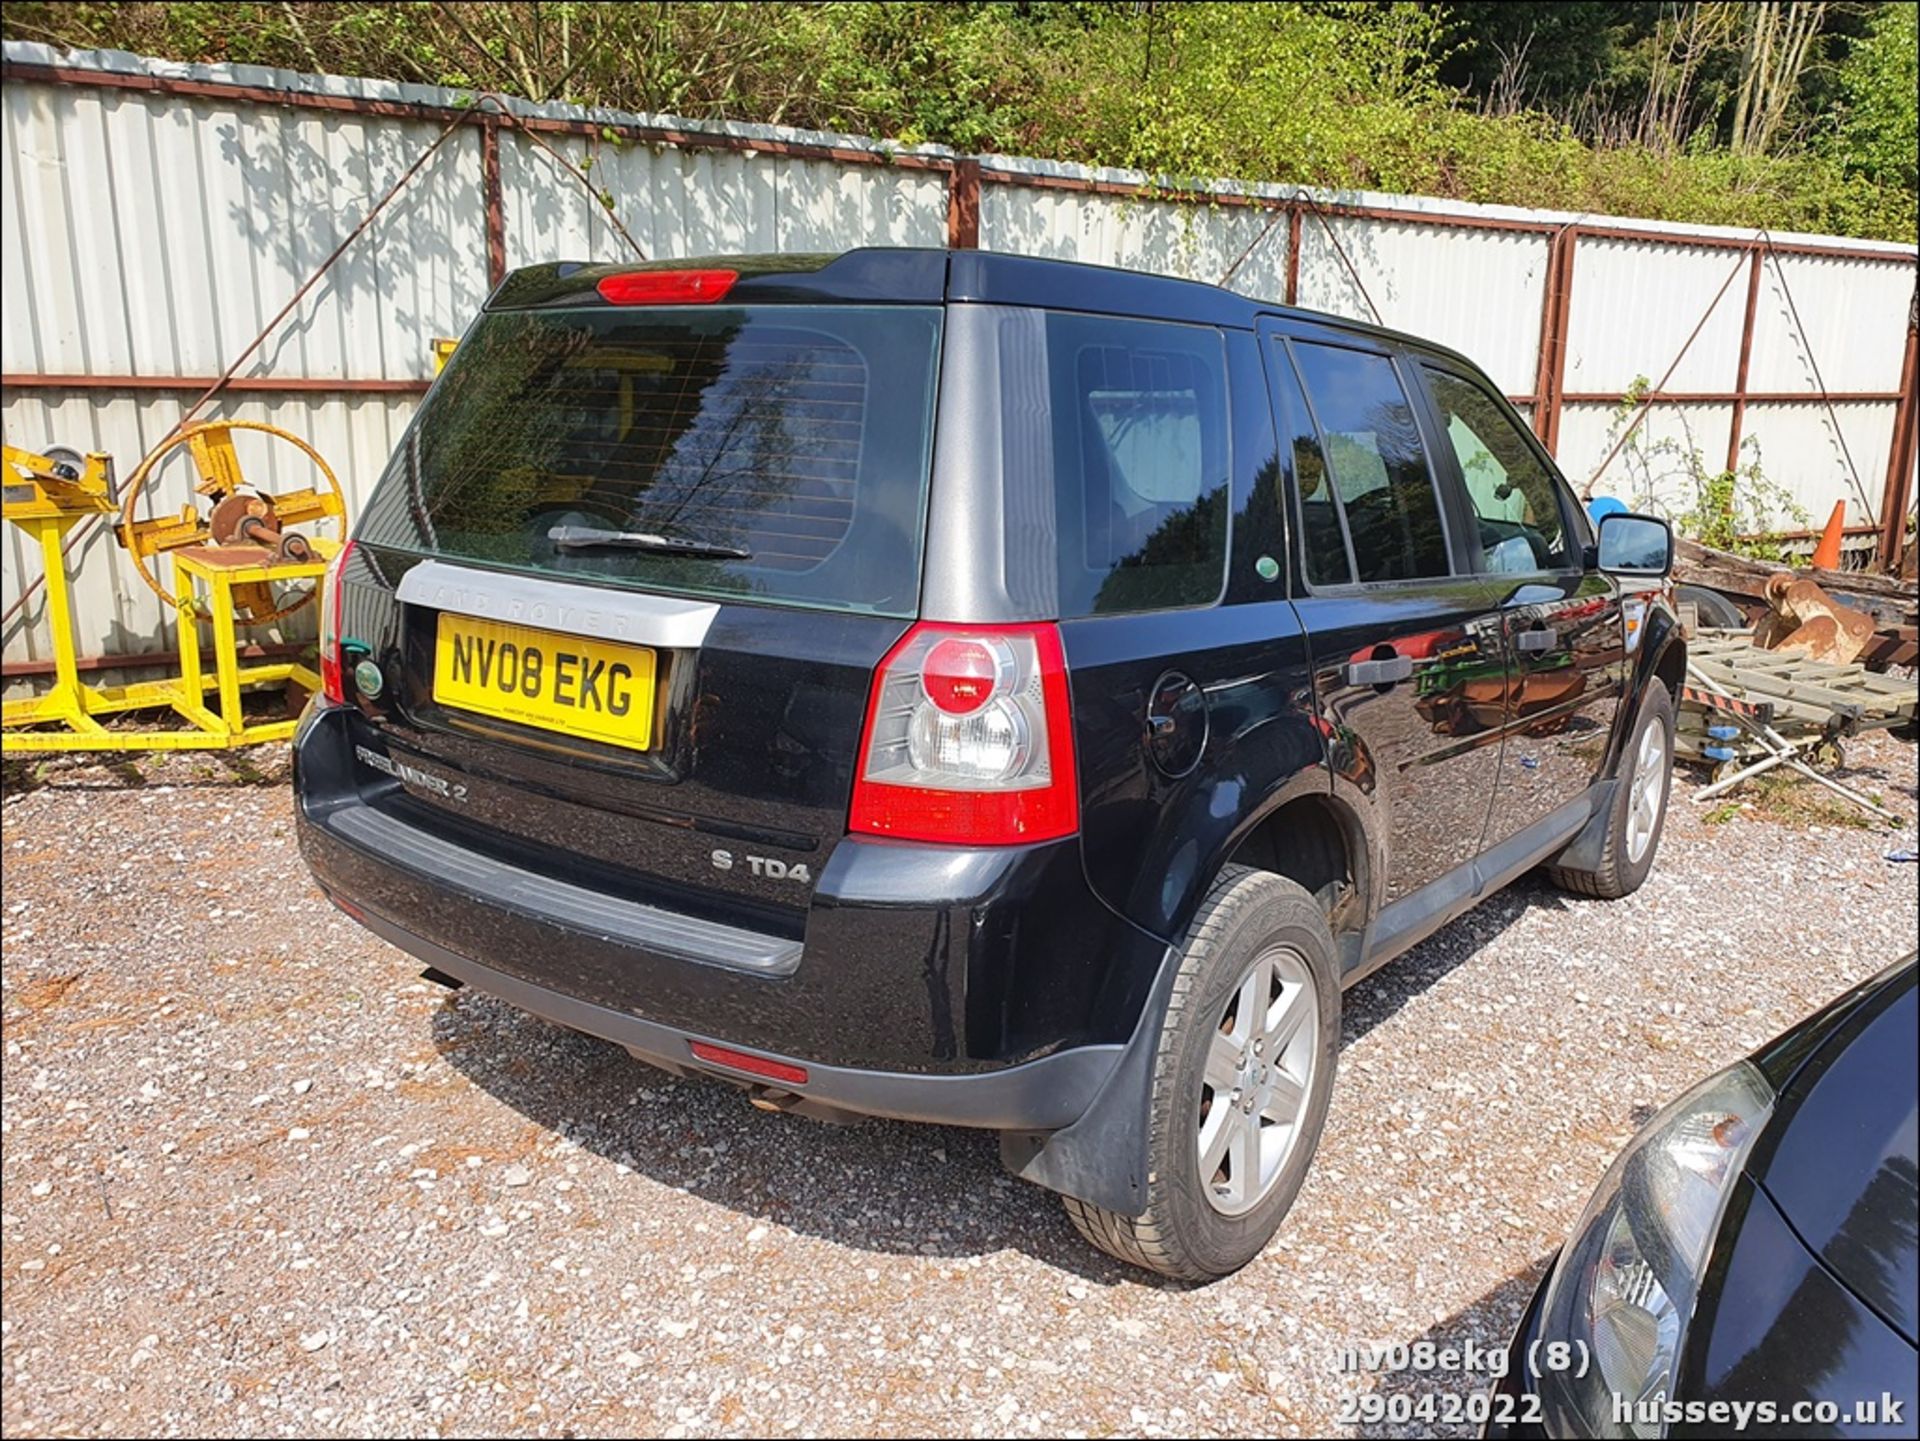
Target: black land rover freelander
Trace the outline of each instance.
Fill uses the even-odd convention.
[[[429,394],[330,575],[321,644],[324,681],[296,740],[303,853],[331,898],[448,984],[472,986],[671,1070],[735,1081],[762,1107],[993,1128],[1010,1170],[1060,1192],[1083,1234],[1122,1259],[1189,1279],[1227,1274],[1260,1252],[1300,1188],[1334,1084],[1342,989],[1535,865],[1587,896],[1623,896],[1646,876],[1661,834],[1684,649],[1663,590],[1671,539],[1663,521],[1615,513],[1594,532],[1553,464],[1496,388],[1466,359],[1416,340],[1189,282],[1061,262],[935,249],[524,269],[501,285]]]

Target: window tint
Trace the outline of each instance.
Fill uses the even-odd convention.
[[[1147,610],[1206,604],[1218,599],[1225,575],[1229,463],[1227,403],[1223,344],[1218,332],[1199,327],[1052,313],[1047,319],[1047,347],[1053,408],[1061,615]]]
[[[1348,528],[1358,580],[1372,582],[1442,576],[1450,572],[1447,544],[1436,496],[1411,407],[1388,357],[1309,342],[1295,346],[1301,374],[1320,426],[1330,486]],[[1316,548],[1309,529],[1309,549]]]
[[[1299,505],[1306,577],[1311,585],[1322,586],[1349,584],[1354,579],[1344,533],[1320,442],[1285,343],[1276,343],[1274,372],[1278,386],[1292,458],[1295,487]]]
[[[1527,572],[1565,568],[1572,560],[1556,481],[1491,393],[1482,387],[1454,374],[1428,369],[1429,388],[1460,467],[1477,520],[1481,567],[1488,572]]]
[[[917,605],[941,312],[931,307],[599,308],[489,314],[463,341],[372,496],[356,533],[375,544],[535,571],[622,582],[653,589],[748,597],[912,615]],[[642,532],[744,551],[740,558],[609,548],[561,548],[549,533],[558,526]]]

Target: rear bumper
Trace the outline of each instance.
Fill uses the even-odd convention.
[[[643,1061],[680,1074],[706,1074],[746,1086],[767,1105],[812,1114],[885,1117],[908,1121],[1005,1130],[1054,1130],[1078,1119],[1104,1084],[1118,1058],[1119,1046],[1080,1047],[992,1072],[963,1075],[922,1075],[803,1063],[806,1082],[771,1082],[750,1072],[700,1060],[690,1050],[694,1042],[737,1047],[740,1042],[688,1033],[516,978],[440,947],[375,914],[356,917],[376,934],[452,979],[542,1018],[619,1044]]]
[[[448,833],[442,820],[410,806],[398,783],[354,763],[357,717],[347,709],[311,710],[294,745],[297,830],[304,857],[327,894],[378,934],[448,976],[548,1019],[612,1041],[665,1069],[708,1073],[798,1097],[803,1108],[1008,1130],[1051,1131],[1076,1121],[1111,1073],[1134,1018],[1102,1018],[1116,968],[1157,963],[1164,949],[1107,912],[1086,886],[1074,841],[992,852],[841,841],[815,883],[802,938],[780,937],[675,912],[528,868],[528,859]],[[778,1084],[693,1057],[698,1040],[806,1068],[806,1084]]]

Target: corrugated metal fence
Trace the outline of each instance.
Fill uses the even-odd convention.
[[[1223,183],[1198,193],[1143,192],[1144,176],[759,126],[710,125],[239,66],[200,66],[8,43],[4,86],[4,432],[9,443],[109,450],[129,471],[451,121],[464,117],[453,135],[206,412],[266,420],[302,434],[331,459],[356,505],[384,464],[430,380],[430,339],[460,333],[506,268],[555,258],[616,260],[632,253],[608,219],[607,205],[649,256],[842,249],[857,243],[978,246],[1216,279],[1232,269],[1235,289],[1418,332],[1475,356],[1530,416],[1578,485],[1618,439],[1620,396],[1639,378],[1664,382],[1638,435],[1642,455],[1677,440],[1718,468],[1745,445],[1816,520],[1845,497],[1853,523],[1880,522],[1911,505],[1913,325],[1915,249],[1881,243],[1739,232],[1373,195],[1315,193]],[[102,528],[73,555],[82,652],[120,654],[171,647],[171,623]],[[37,600],[7,623],[4,657],[15,676],[49,653]],[[289,449],[243,446],[242,459],[269,490],[311,483]],[[6,605],[38,574],[38,557],[12,532],[4,549]],[[179,506],[189,493],[183,456],[154,491],[155,511]],[[1633,456],[1613,461],[1598,488],[1640,499]],[[593,191],[553,159],[549,145],[586,168]],[[1681,504],[1671,475],[1662,498]]]

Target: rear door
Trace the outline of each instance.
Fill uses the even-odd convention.
[[[1419,366],[1434,428],[1447,439],[1437,449],[1445,485],[1458,491],[1470,513],[1469,559],[1494,590],[1510,669],[1501,722],[1505,732],[1500,775],[1484,845],[1495,845],[1578,798],[1603,771],[1615,716],[1627,677],[1621,601],[1615,583],[1584,564],[1587,528],[1571,493],[1529,431],[1484,378],[1462,367],[1428,360]]]
[[[1082,841],[1087,873],[1096,890],[1132,920],[1164,939],[1179,935],[1195,905],[1206,865],[1255,806],[1287,784],[1324,793],[1326,774],[1304,700],[1305,642],[1284,586],[1256,572],[1257,557],[1285,556],[1274,491],[1275,439],[1255,337],[1249,331],[1110,317],[1050,314],[1046,321],[1052,424],[1058,605],[1071,680],[1082,791]]]
[[[350,694],[371,726],[362,762],[399,782],[413,820],[516,864],[686,913],[799,936],[813,883],[842,833],[873,667],[908,626],[918,601],[941,308],[927,305],[769,304],[627,307],[585,304],[488,314],[461,345],[362,515],[342,591],[346,646],[378,667],[374,689],[350,682]]]
[[[1506,670],[1499,615],[1483,579],[1472,574],[1460,542],[1461,518],[1447,508],[1433,478],[1430,438],[1412,401],[1405,364],[1391,349],[1362,337],[1291,321],[1265,323],[1262,336],[1277,408],[1294,439],[1296,532],[1300,551],[1295,605],[1310,640],[1316,701],[1328,730],[1337,791],[1372,816],[1374,831],[1386,841],[1384,903],[1400,901],[1473,859],[1483,833],[1499,762]]]

